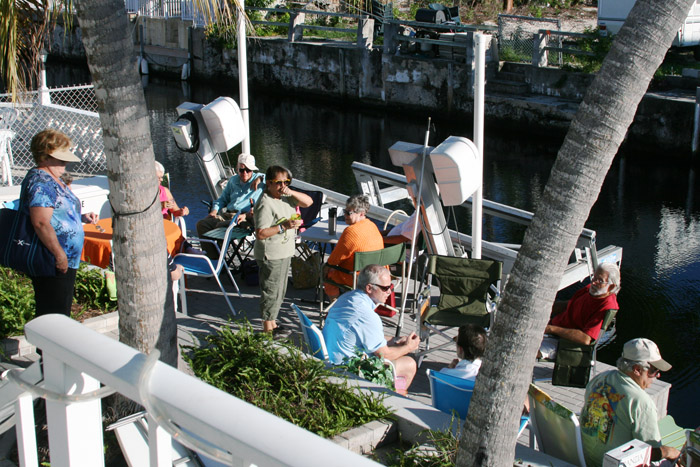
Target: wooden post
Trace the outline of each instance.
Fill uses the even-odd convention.
[[[538,33],[533,34],[533,50],[532,65],[538,67],[546,67],[548,62],[548,54],[545,48],[547,45],[547,35],[544,33]]]
[[[305,13],[296,13],[290,15],[290,21],[288,38],[289,42],[293,42],[303,40],[303,26],[305,19]]]
[[[371,49],[373,44],[374,28],[374,19],[370,19],[367,15],[363,15],[358,21],[357,42],[357,47],[367,49]]]

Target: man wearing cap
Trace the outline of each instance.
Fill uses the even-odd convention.
[[[259,185],[265,182],[264,174],[257,173],[258,169],[255,163],[255,157],[249,154],[243,153],[238,156],[237,173],[229,179],[220,197],[212,204],[212,208],[207,217],[197,222],[196,228],[199,237],[203,237],[208,231],[221,227],[227,227],[236,213],[240,213],[237,221],[239,224],[244,222],[253,223],[253,216],[249,215],[255,203],[261,195],[264,187]],[[203,242],[202,247],[210,258],[217,259],[219,255],[213,245],[207,242]]]
[[[599,374],[587,384],[585,396],[585,403],[580,420],[585,459],[588,466],[601,466],[606,452],[634,439],[642,441],[652,446],[652,462],[664,459],[675,461],[680,453],[675,448],[661,445],[656,404],[645,391],[660,373],[671,369],[671,365],[661,358],[657,345],[649,339],[638,338],[625,343],[622,355],[617,362],[617,369]]]

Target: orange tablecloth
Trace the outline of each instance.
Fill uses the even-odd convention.
[[[84,224],[85,239],[81,257],[81,261],[85,261],[102,268],[106,268],[109,264],[112,252],[112,246],[111,242],[113,233],[111,218],[106,218],[98,221],[97,225],[103,228],[105,232],[100,232],[94,224]],[[173,255],[179,251],[181,243],[184,239],[180,229],[176,224],[168,220],[163,220],[168,252]]]

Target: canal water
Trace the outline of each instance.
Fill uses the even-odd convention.
[[[597,232],[599,248],[611,244],[623,246],[621,308],[617,321],[618,339],[599,353],[599,360],[614,364],[624,342],[635,337],[647,337],[659,344],[664,357],[674,368],[661,378],[673,384],[668,409],[681,427],[700,426],[700,240],[700,184],[689,161],[670,158],[661,151],[655,157],[630,153],[617,155],[586,225]],[[428,118],[408,112],[393,112],[351,108],[341,103],[317,102],[306,97],[273,95],[252,90],[250,98],[251,147],[260,168],[279,163],[290,168],[295,177],[344,193],[358,192],[350,167],[354,160],[393,170],[386,148],[400,140],[422,144]],[[229,87],[217,85],[183,85],[178,81],[158,81],[151,79],[145,88],[156,157],[171,175],[172,191],[178,203],[189,206],[188,227],[193,229],[196,220],[206,215],[206,208],[200,201],[209,197],[194,155],[181,152],[175,148],[168,125],[177,119],[176,106],[184,101],[207,103],[221,95],[228,95],[237,100],[237,82],[232,80]],[[516,129],[492,131],[487,131],[485,143],[484,194],[486,198],[532,211],[546,183],[562,137],[534,138],[517,133]],[[436,145],[450,135],[470,136],[472,120],[456,121],[434,116],[430,145]],[[517,243],[522,237],[525,228],[504,222],[487,221],[484,228],[485,238]],[[86,73],[61,67],[49,75],[54,84],[83,83],[90,79]],[[458,215],[459,230],[470,232],[468,216]]]

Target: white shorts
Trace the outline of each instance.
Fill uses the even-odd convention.
[[[557,348],[559,339],[553,336],[545,335],[541,344],[540,349],[540,353],[542,357],[549,360],[554,360],[556,357]]]

